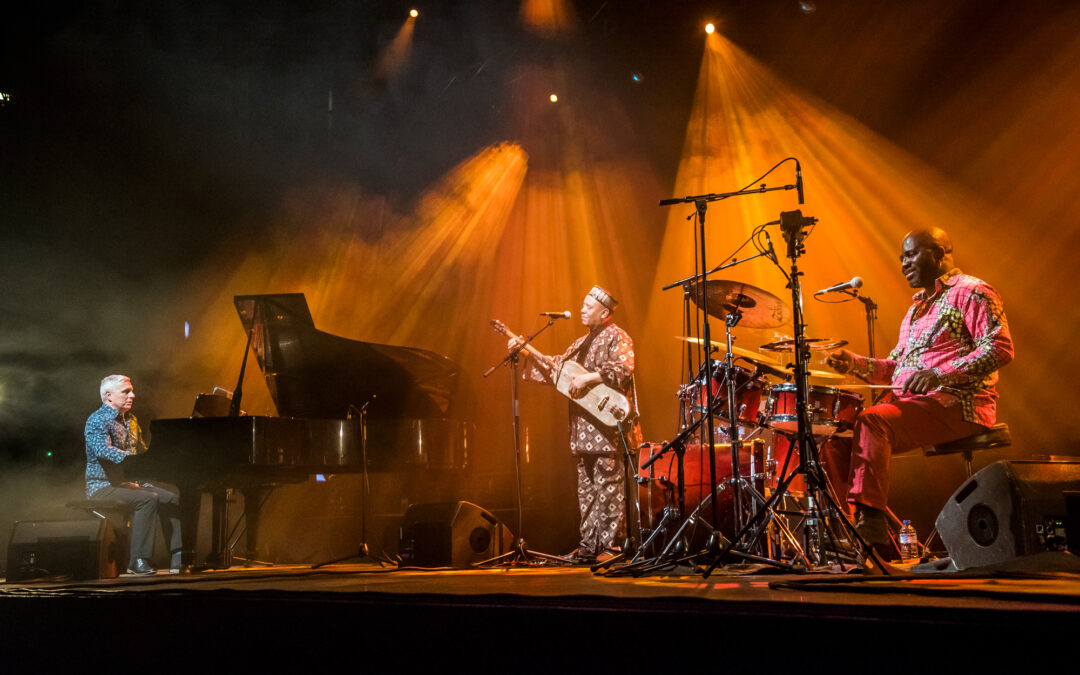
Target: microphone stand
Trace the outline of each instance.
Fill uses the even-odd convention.
[[[370,491],[368,475],[366,448],[367,431],[366,424],[366,410],[376,396],[373,396],[359,408],[350,402],[347,411],[347,420],[351,420],[354,412],[359,415],[362,459],[362,500],[361,523],[361,540],[357,553],[332,560],[312,565],[311,569],[317,569],[325,565],[334,564],[354,559],[361,560],[367,558],[375,561],[382,567],[386,563],[393,563],[383,551],[381,558],[372,554],[366,538],[366,519]]]
[[[808,510],[803,532],[805,545],[802,563],[809,567],[820,566],[826,562],[824,539],[835,540],[829,524],[839,522],[856,546],[856,553],[866,569],[876,566],[887,573],[883,560],[861,536],[835,500],[819,460],[817,444],[813,436],[809,407],[807,403],[809,349],[806,344],[800,276],[796,260],[804,253],[805,228],[814,223],[817,219],[802,216],[801,210],[781,213],[781,228],[787,244],[787,256],[791,261],[791,273],[788,277],[792,300],[795,349],[795,364],[793,379],[796,389],[797,434],[796,443],[799,450],[799,466],[781,482],[766,504],[710,564],[702,575],[707,578],[720,561],[730,554],[745,558],[735,546],[750,546],[765,529],[767,515],[774,515],[773,508],[786,493],[790,482],[798,475],[805,476]],[[759,560],[793,572],[797,566],[782,561],[763,559]]]
[[[854,291],[852,296],[864,304],[866,317],[868,336],[868,356],[875,359],[875,321],[877,317],[876,312],[878,307],[869,296],[860,296],[857,291]]]
[[[518,387],[518,365],[520,352],[542,332],[553,325],[557,319],[550,316],[547,324],[532,335],[525,337],[520,345],[509,351],[506,356],[483,373],[483,378],[487,377],[500,367],[505,365],[509,366],[511,385],[512,422],[515,458],[518,537],[512,550],[508,552],[474,564],[475,567],[498,564],[534,566],[552,562],[564,564],[569,562],[566,558],[528,550],[524,534],[522,472]]]

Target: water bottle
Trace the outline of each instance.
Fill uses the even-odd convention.
[[[920,548],[916,531],[910,520],[903,520],[901,529],[899,530],[898,540],[901,557],[906,560],[920,558]]]

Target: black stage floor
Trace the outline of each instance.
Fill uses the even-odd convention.
[[[1080,633],[1080,572],[1049,571],[1075,569],[1075,557],[1064,553],[1038,564],[954,574],[804,574],[746,573],[743,567],[721,567],[708,578],[692,573],[634,577],[596,575],[587,568],[521,567],[475,570],[419,570],[356,564],[320,568],[280,566],[80,582],[7,584],[0,587],[0,623],[8,662],[79,666],[89,654],[106,653],[109,663],[130,655],[144,672],[236,668],[284,671],[435,672],[668,671],[702,667],[821,672],[912,672],[949,667],[1011,673],[1012,665],[1034,667],[1060,659],[1075,662],[1073,638]]]

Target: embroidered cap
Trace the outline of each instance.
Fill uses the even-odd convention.
[[[608,292],[598,285],[594,285],[587,295],[593,298],[610,311],[613,311],[618,304],[618,301],[613,298]]]

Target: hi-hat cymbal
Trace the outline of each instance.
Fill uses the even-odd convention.
[[[692,299],[700,308],[707,297],[708,314],[725,321],[729,314],[739,311],[742,315],[738,325],[747,328],[775,328],[789,323],[792,315],[791,309],[777,297],[764,290],[742,282],[723,280],[707,280],[704,285],[699,282],[692,285],[690,290]]]
[[[835,349],[848,344],[847,340],[824,338],[806,338],[805,341],[807,347],[812,350],[828,350]],[[761,345],[760,349],[777,352],[793,352],[795,347],[795,343],[794,339],[788,339],[773,342]]]
[[[741,357],[756,363],[782,369],[783,364],[769,356],[734,346],[733,346],[731,352],[734,356]],[[676,339],[687,342],[699,345],[704,344],[704,340],[699,338],[676,336]],[[722,352],[726,352],[726,344],[712,341],[712,346]]]

